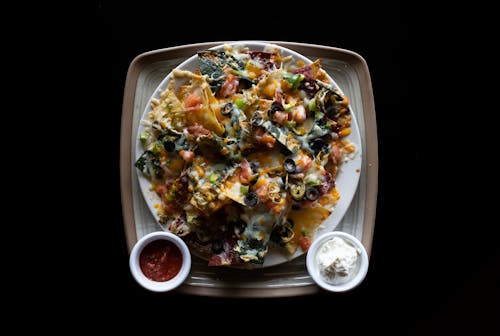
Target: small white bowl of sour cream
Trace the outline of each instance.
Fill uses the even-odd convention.
[[[307,268],[310,275],[317,285],[326,290],[336,292],[341,292],[351,290],[362,282],[367,274],[369,262],[368,256],[366,250],[360,241],[352,235],[344,232],[334,231],[322,235],[316,238],[308,250],[306,261]]]

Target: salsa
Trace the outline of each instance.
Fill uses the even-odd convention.
[[[182,254],[178,247],[173,243],[167,240],[160,239],[152,242],[145,246],[140,255],[140,267],[145,276],[152,281],[162,282],[167,281],[175,277],[180,271],[182,264]]]

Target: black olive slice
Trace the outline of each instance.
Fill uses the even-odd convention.
[[[249,192],[245,195],[244,199],[244,203],[248,206],[252,207],[258,204],[259,199],[257,194],[253,192]]]
[[[316,153],[321,151],[324,150],[328,150],[329,144],[324,140],[320,138],[317,138],[312,141],[311,140],[310,146]]]
[[[221,114],[227,116],[231,114],[233,109],[233,104],[229,102],[230,103],[225,104],[221,110]]]
[[[167,152],[171,152],[175,150],[175,142],[170,140],[165,140],[163,143],[163,145],[165,149]]]
[[[307,189],[305,193],[305,198],[310,201],[314,201],[318,199],[319,195],[319,191],[315,187],[311,187]]]

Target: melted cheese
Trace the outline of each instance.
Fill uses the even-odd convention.
[[[295,249],[299,240],[304,234],[309,235],[313,234],[323,222],[327,219],[331,212],[331,211],[321,206],[310,208],[303,208],[299,210],[291,210],[288,215],[289,218],[293,220],[294,224],[293,230],[295,234],[291,242],[291,244]],[[288,251],[292,253],[295,251]]]
[[[229,179],[225,184],[225,185],[221,187],[221,190],[222,194],[231,199],[243,205],[245,205],[244,200],[244,196],[241,192],[241,189],[242,185],[236,178],[232,178],[229,182]]]
[[[171,83],[175,82],[175,78],[187,78],[191,79],[190,85],[181,89],[178,93],[181,99],[179,100],[184,100],[191,94],[195,94],[201,98],[201,107],[191,111],[186,111],[185,114],[189,125],[202,124],[205,128],[214,132],[218,135],[222,135],[225,130],[223,125],[218,121],[223,119],[222,115],[220,115],[220,107],[217,112],[216,108],[218,105],[217,100],[213,95],[207,82],[204,76],[198,75],[188,71],[174,70],[173,73],[173,78]]]

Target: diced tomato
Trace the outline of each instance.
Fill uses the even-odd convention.
[[[194,159],[194,157],[195,153],[191,151],[181,150],[179,153],[183,160],[189,163],[190,162]]]
[[[222,264],[222,259],[220,255],[212,255],[208,263],[208,266],[221,266]]]
[[[273,116],[273,120],[279,124],[284,125],[288,120],[288,113],[284,111],[276,111]]]
[[[190,134],[198,136],[202,135],[206,135],[210,134],[210,131],[203,127],[202,125],[196,124],[197,125],[188,126],[187,129],[188,134]]]
[[[305,109],[303,105],[298,105],[293,109],[292,114],[293,120],[297,122],[298,123],[303,123],[306,119],[306,113]]]
[[[332,145],[331,153],[330,155],[334,163],[335,164],[336,164],[340,163],[341,159],[341,155],[342,153],[340,147],[336,145],[334,145],[333,147]]]
[[[184,105],[187,110],[192,110],[197,109],[202,105],[202,101],[200,97],[197,94],[193,93],[192,92],[185,100]]]
[[[312,159],[306,154],[301,154],[296,162],[297,167],[300,168],[299,171],[305,171],[310,168],[312,163]]]
[[[219,95],[224,98],[232,95],[237,92],[236,91],[239,83],[239,81],[238,77],[234,76],[231,74],[229,74],[226,79],[226,80],[221,88]]]
[[[240,162],[240,171],[239,176],[240,182],[244,184],[248,184],[251,182],[252,178],[252,172],[251,167],[247,160],[245,159]]]
[[[255,192],[258,195],[261,202],[265,202],[268,201],[269,197],[268,198],[267,184],[256,189]]]
[[[255,134],[255,138],[257,142],[266,146],[269,148],[273,148],[275,144],[276,140],[272,135],[262,129],[258,129]]]
[[[300,238],[298,242],[302,250],[305,252],[308,250],[311,245],[312,241],[311,237],[307,236],[304,236]]]

